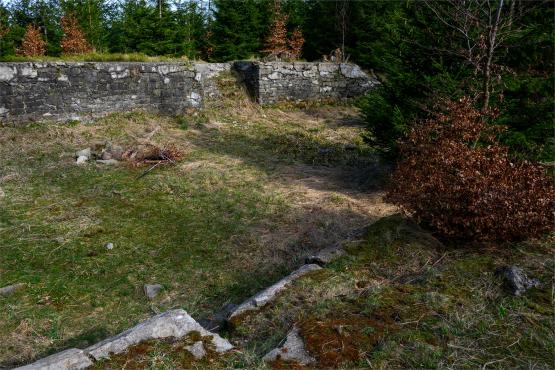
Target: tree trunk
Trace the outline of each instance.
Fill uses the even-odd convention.
[[[500,0],[497,8],[494,22],[491,27],[489,33],[488,42],[487,57],[486,64],[484,70],[484,76],[483,93],[484,97],[483,104],[483,109],[485,110],[489,108],[491,81],[491,67],[493,56],[496,46],[496,39],[501,12],[503,6],[504,0]]]

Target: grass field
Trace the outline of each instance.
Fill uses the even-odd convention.
[[[268,344],[268,338],[274,338],[274,347],[294,323],[299,327],[308,350],[317,360],[316,368],[369,368],[373,369],[442,368],[481,369],[504,368],[549,369],[553,367],[555,331],[553,301],[554,237],[504,246],[442,245],[428,233],[397,215],[382,218],[371,226],[366,236],[347,245],[348,255],[308,278],[302,280],[261,313],[247,318],[232,332],[232,337],[245,343],[253,351]],[[516,297],[507,294],[500,279],[494,274],[495,268],[509,264],[519,265],[543,283],[538,289],[534,288],[524,296]],[[282,362],[275,367],[288,368]]]
[[[49,124],[2,128],[0,132],[0,187],[6,195],[0,199],[0,286],[25,282],[27,289],[0,300],[0,338],[0,364],[8,365],[43,356],[64,348],[85,346],[122,330],[154,313],[175,307],[183,307],[198,319],[215,312],[229,302],[237,303],[296,267],[307,254],[339,239],[351,230],[391,212],[392,207],[381,202],[381,193],[371,189],[379,180],[371,150],[361,141],[357,110],[348,106],[323,106],[258,108],[245,101],[241,107],[213,106],[209,113],[194,113],[176,118],[140,113],[110,115],[91,124]],[[149,166],[107,166],[91,163],[81,166],[75,165],[74,152],[104,139],[128,147],[147,141],[163,146],[172,144],[182,152],[182,159],[174,164],[157,167],[142,178],[138,178]],[[164,284],[164,295],[152,302],[148,301],[141,290],[144,283]],[[115,244],[111,251],[104,247],[106,242]]]
[[[553,367],[555,333],[553,321],[553,238],[500,246],[445,244],[395,214],[396,208],[383,202],[384,167],[360,137],[363,130],[357,109],[349,105],[304,104],[261,108],[241,98],[241,93],[230,88],[225,98],[209,103],[206,110],[172,118],[146,113],[113,114],[89,124],[42,124],[0,128],[0,263],[0,286],[25,282],[26,288],[0,300],[0,368],[24,363],[70,347],[82,348],[121,331],[156,313],[172,308],[184,308],[197,320],[211,315],[229,303],[239,303],[303,263],[304,256],[345,238],[352,230],[376,221],[365,236],[347,245],[348,255],[299,281],[258,314],[250,314],[223,333],[238,349],[223,357],[210,356],[197,363],[182,349],[188,340],[143,343],[126,353],[96,364],[98,369],[253,368],[264,368],[261,357],[281,342],[293,324],[298,326],[310,352],[318,361],[316,368],[523,368],[546,369]],[[166,165],[126,163],[114,167],[93,163],[76,166],[74,152],[106,140],[129,149],[145,143],[177,149],[182,158]],[[524,297],[508,296],[494,273],[495,267],[515,263],[543,282]],[[164,292],[151,302],[143,294],[143,284],[162,283]],[[303,368],[296,365],[277,362],[275,368]]]

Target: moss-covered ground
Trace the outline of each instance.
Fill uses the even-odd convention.
[[[548,369],[553,367],[555,355],[554,343],[553,272],[555,265],[553,258],[553,237],[510,245],[444,245],[425,232],[398,215],[382,218],[371,226],[363,240],[352,242],[347,248],[350,253],[312,276],[300,281],[260,314],[249,316],[232,334],[253,349],[276,346],[293,323],[299,327],[308,351],[318,360],[313,368],[371,368],[375,369],[440,368],[525,368]],[[509,295],[495,271],[496,267],[515,263],[541,281],[542,285],[519,297]],[[275,368],[300,368],[296,364],[277,362]]]
[[[0,286],[23,282],[27,288],[0,299],[0,367],[10,367],[71,347],[82,348],[120,332],[160,311],[184,307],[196,320],[213,315],[228,303],[238,303],[298,267],[307,255],[345,238],[353,230],[375,221],[365,236],[346,245],[347,255],[297,282],[268,306],[221,333],[238,348],[223,357],[211,355],[197,363],[183,349],[191,339],[145,342],[110,360],[95,364],[99,368],[264,368],[260,357],[281,343],[293,324],[298,326],[310,354],[318,360],[314,368],[525,368],[544,369],[553,368],[555,333],[553,310],[553,237],[508,245],[469,245],[462,243],[443,243],[399,216],[390,216],[397,211],[382,200],[383,169],[361,137],[362,129],[357,110],[350,105],[283,105],[261,108],[247,101],[235,88],[225,89],[225,76],[221,84],[226,97],[209,103],[204,111],[169,117],[144,113],[114,114],[87,124],[42,124],[0,128],[0,270]],[[106,139],[127,148],[146,143],[179,149],[181,159],[146,172],[152,164],[108,166],[92,163],[76,166],[74,152]],[[517,264],[543,283],[520,298],[507,294],[494,272],[498,265]],[[162,283],[164,292],[151,302],[143,294],[143,284]],[[279,368],[303,368],[295,364],[278,361],[270,365]]]
[[[261,108],[244,99],[230,104],[220,100],[203,112],[191,112],[178,117],[168,117],[145,113],[113,114],[90,123],[42,124],[0,128],[0,187],[4,196],[0,198],[0,286],[23,282],[27,288],[7,297],[0,297],[0,367],[23,363],[71,347],[82,348],[123,330],[155,313],[177,307],[185,308],[196,319],[209,316],[230,302],[237,303],[296,268],[305,256],[345,236],[349,231],[391,212],[392,207],[382,202],[382,195],[374,185],[379,182],[378,166],[372,158],[372,150],[362,142],[358,112],[351,106],[314,105]],[[151,164],[108,166],[91,162],[80,166],[75,164],[74,152],[106,140],[127,148],[145,142],[178,148],[182,155],[179,161],[157,167],[140,178]],[[165,288],[162,294],[151,302],[143,294],[143,284],[161,283]],[[113,243],[113,250],[105,249],[106,243]]]

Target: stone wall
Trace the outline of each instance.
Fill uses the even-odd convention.
[[[85,120],[112,112],[118,112],[142,109],[174,114],[182,113],[188,108],[202,108],[205,99],[218,98],[217,76],[223,72],[236,74],[240,83],[245,84],[254,100],[262,104],[269,104],[284,100],[304,100],[328,98],[347,98],[363,94],[377,84],[376,80],[370,78],[355,65],[349,64],[315,63],[236,62],[232,63],[153,63],[131,62],[25,62],[21,63],[0,63],[0,123],[52,120],[58,121]]]
[[[160,111],[172,114],[183,112],[186,108],[198,108],[202,106],[205,94],[211,96],[217,94],[216,87],[207,81],[223,71],[229,71],[232,65],[228,63],[210,64],[111,62],[102,63],[82,62],[52,62],[42,63],[27,62],[23,63],[0,63],[0,122],[23,122],[49,119],[59,121],[85,119],[109,113],[142,109]]]
[[[350,98],[362,95],[380,83],[374,78],[369,76],[361,70],[359,66],[351,64],[296,62],[249,62],[242,61],[234,63],[234,68],[241,73],[248,90],[256,101],[264,105],[286,100],[299,101],[325,99],[337,99]]]

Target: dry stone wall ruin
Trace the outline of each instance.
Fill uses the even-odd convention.
[[[364,94],[379,84],[377,80],[369,76],[357,65],[344,63],[278,62],[258,62],[240,61],[235,63],[234,67],[244,79],[245,84],[251,96],[259,103],[263,105],[272,104],[284,101],[300,101],[324,99],[340,99],[356,97]]]
[[[139,109],[151,110],[169,114],[180,114],[191,108],[202,108],[206,99],[219,98],[217,79],[221,73],[233,73],[239,82],[245,85],[252,99],[261,104],[271,104],[287,100],[339,99],[360,96],[379,83],[364,73],[357,65],[348,64],[293,62],[295,63],[238,61],[229,63],[176,63],[114,62],[26,62],[0,63],[0,123],[13,123],[50,120],[54,121],[85,120],[113,112],[123,112]]]

